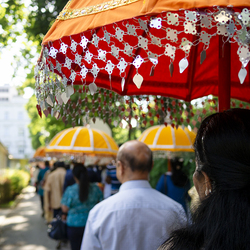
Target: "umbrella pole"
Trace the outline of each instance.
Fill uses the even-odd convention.
[[[218,90],[219,110],[220,112],[226,110],[230,108],[231,84],[231,46],[229,42],[230,41],[224,42],[223,41],[223,36],[219,36],[219,79]]]

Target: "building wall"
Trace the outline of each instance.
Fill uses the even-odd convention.
[[[25,106],[28,100],[22,97],[17,95],[17,92],[15,88],[8,85],[3,85],[5,86],[0,86],[0,140],[8,149],[9,153],[13,159],[21,159],[30,158],[33,156],[34,150],[32,149],[30,136],[29,134],[28,125],[30,122]]]
[[[7,168],[8,160],[8,150],[4,147],[2,143],[0,141],[0,169]]]

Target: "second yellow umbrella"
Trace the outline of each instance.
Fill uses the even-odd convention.
[[[175,127],[168,126],[162,125],[157,125],[159,126],[154,126],[147,129],[146,129],[138,139],[138,140],[143,142],[149,146],[152,151],[164,151],[179,152],[181,151],[186,152],[193,152],[193,143],[195,139],[195,133],[191,131],[187,128],[178,127],[178,129]]]
[[[46,149],[46,153],[70,153],[68,154],[80,153],[102,155],[107,155],[116,156],[118,149],[118,147],[113,138],[101,130],[84,127],[76,127],[74,128],[69,128],[64,130],[60,132],[53,138],[49,144]]]

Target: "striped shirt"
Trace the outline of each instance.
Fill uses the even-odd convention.
[[[116,166],[112,165],[108,165],[106,169],[106,174],[111,177],[111,195],[112,195],[118,192],[121,185],[121,184],[117,178],[116,175]]]

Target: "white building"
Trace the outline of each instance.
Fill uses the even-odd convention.
[[[9,151],[9,158],[15,160],[32,158],[34,152],[31,145],[31,140],[29,136],[29,131],[27,126],[30,122],[25,106],[28,100],[22,97],[23,96],[18,96],[17,92],[15,88],[9,85],[0,86],[0,140]]]

